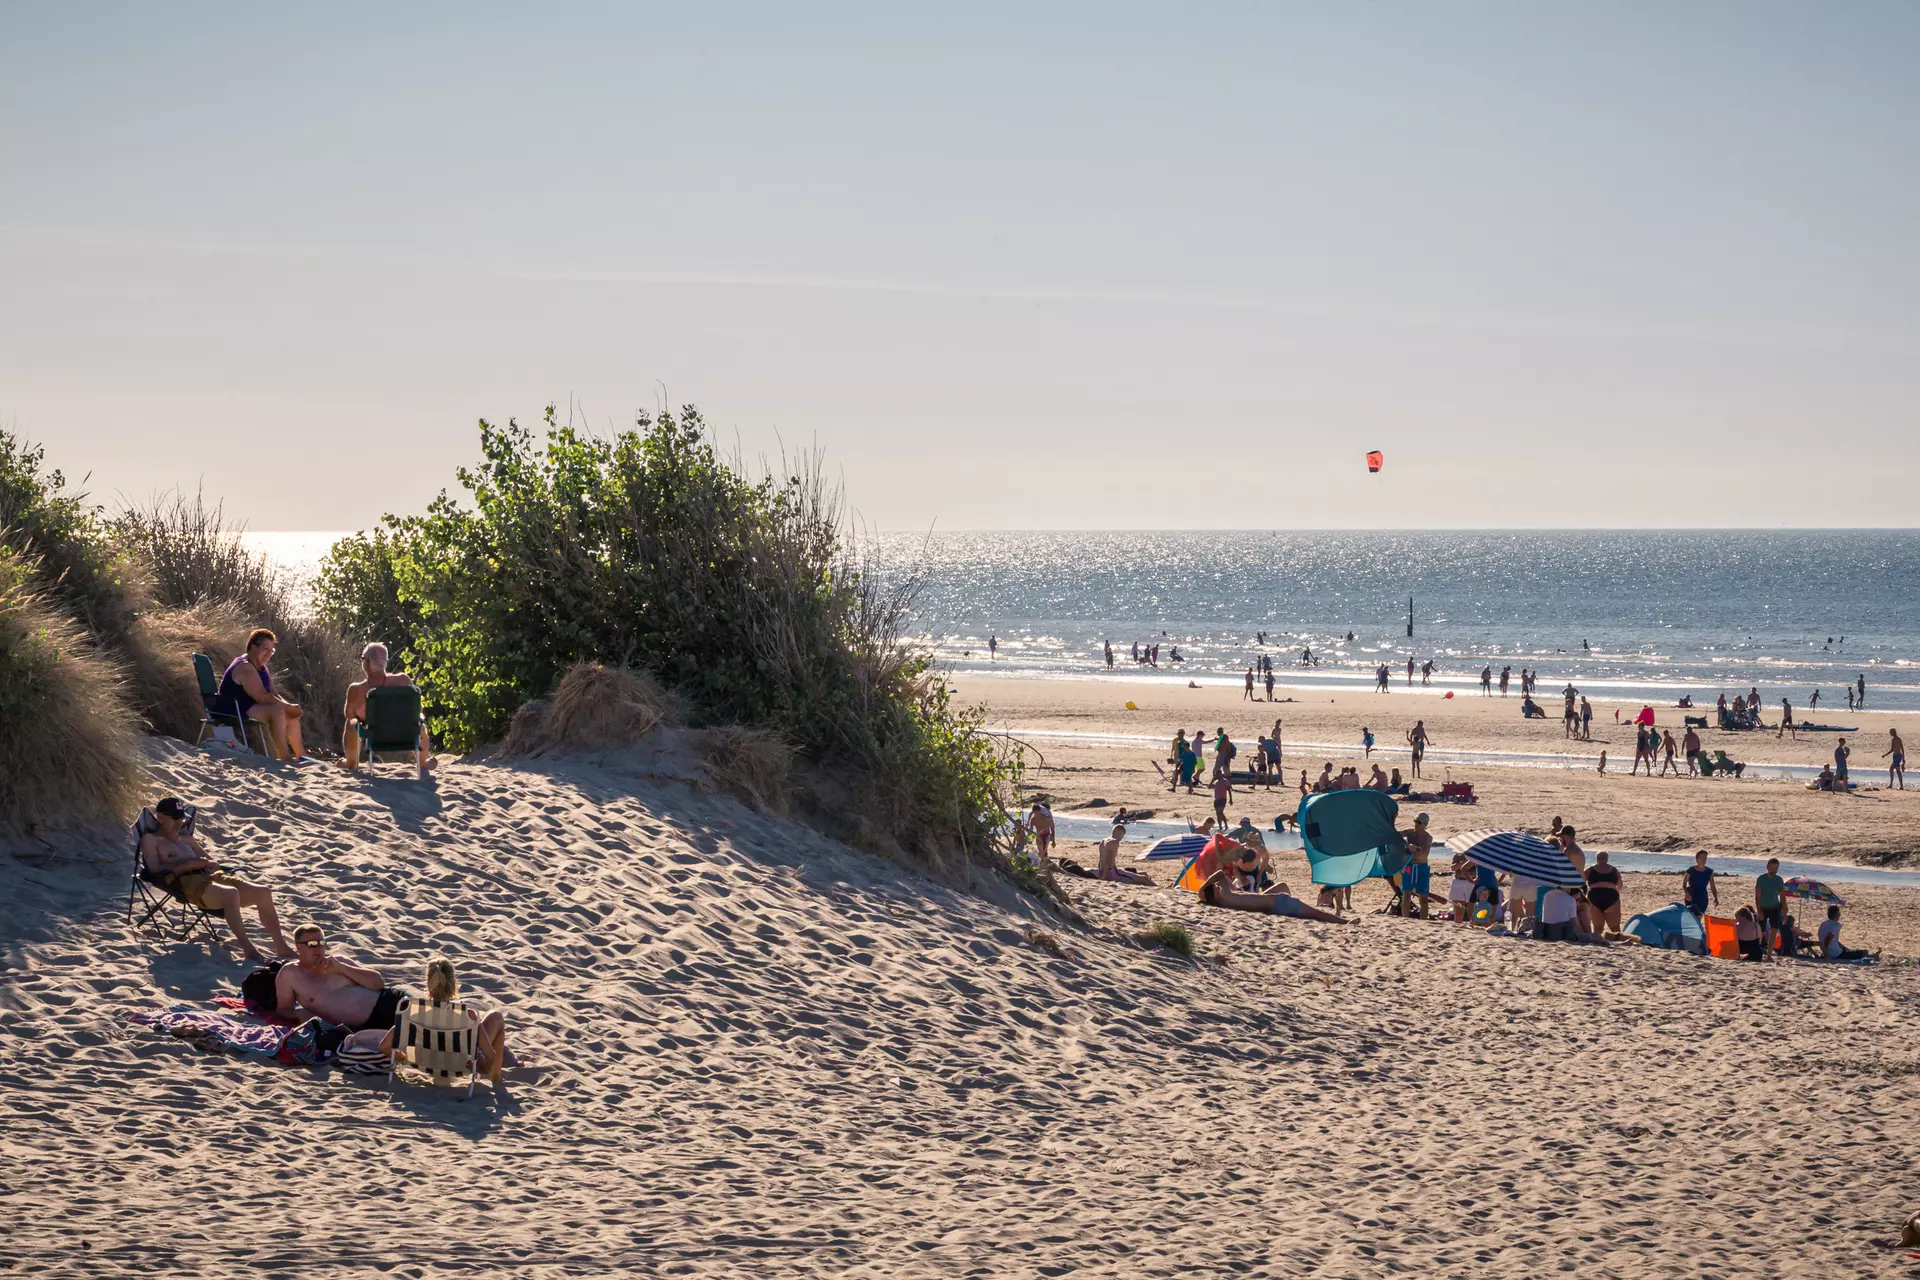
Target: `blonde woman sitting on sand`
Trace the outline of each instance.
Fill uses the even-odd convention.
[[[476,1040],[480,1068],[495,1085],[499,1085],[503,1068],[513,1064],[505,1046],[504,1014],[497,1010],[482,1016],[470,1009],[467,1015],[479,1025]],[[443,958],[432,961],[427,966],[425,984],[429,999],[439,1003],[458,999],[458,988],[451,962]],[[373,1029],[356,1032],[346,1043],[361,1048],[373,1048],[383,1055],[392,1056],[394,1030],[389,1028],[384,1031]]]

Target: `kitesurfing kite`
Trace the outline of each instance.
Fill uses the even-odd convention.
[[[1383,466],[1384,456],[1381,451],[1376,450],[1366,453],[1366,460],[1369,472],[1374,473],[1380,472]]]

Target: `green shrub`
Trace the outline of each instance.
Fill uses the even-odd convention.
[[[82,493],[69,491],[62,471],[45,468],[45,447],[31,445],[12,432],[0,429],[0,544],[18,554],[48,596],[47,605],[73,617],[92,635],[110,647],[126,643],[144,600],[144,584],[139,582],[136,566],[118,551],[101,521],[98,508]]]
[[[142,774],[138,764],[138,722],[127,706],[117,669],[76,621],[65,616],[65,605],[40,587],[30,561],[0,548],[0,823],[20,831],[124,821],[135,807]]]
[[[437,728],[459,750],[501,738],[521,704],[552,693],[564,672],[580,662],[643,670],[684,702],[696,722],[766,729],[797,752],[796,779],[815,796],[812,810],[883,853],[898,845],[942,871],[957,872],[952,856],[1006,865],[1003,830],[1018,763],[980,731],[980,713],[956,708],[926,657],[901,639],[912,585],[884,589],[843,536],[845,509],[812,456],[755,481],[715,455],[696,410],[641,416],[634,429],[601,439],[559,425],[549,408],[542,440],[516,422],[480,425],[481,462],[456,473],[466,501],[442,493],[422,516],[385,520],[379,533],[338,543],[320,572],[320,605],[336,623],[401,644],[411,672],[426,685]]]
[[[400,597],[400,564],[406,555],[404,523],[391,518],[373,531],[354,534],[335,543],[322,563],[313,588],[316,609],[349,635],[387,644],[396,670],[404,670],[410,662],[421,613],[417,605]]]

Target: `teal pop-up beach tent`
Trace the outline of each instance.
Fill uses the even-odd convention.
[[[1407,845],[1396,828],[1397,801],[1380,791],[1357,789],[1304,796],[1297,811],[1297,823],[1311,870],[1313,884],[1344,888],[1365,879],[1398,874],[1408,859]]]

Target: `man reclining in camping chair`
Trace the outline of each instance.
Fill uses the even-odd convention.
[[[389,651],[385,644],[373,641],[364,648],[362,658],[364,680],[348,685],[344,710],[346,723],[342,744],[345,769],[352,771],[359,766],[363,732],[367,720],[368,690],[384,687],[412,688],[413,683],[407,674],[388,671]],[[423,780],[436,763],[431,754],[430,736],[423,718],[419,727],[416,755],[419,775]]]
[[[292,957],[295,953],[281,932],[271,889],[247,882],[218,865],[201,839],[182,833],[190,812],[178,797],[168,796],[153,806],[153,829],[140,836],[140,855],[143,865],[190,906],[201,910],[222,912],[234,936],[240,957],[255,962],[263,958],[248,936],[241,915],[241,907],[254,907],[279,956]]]

